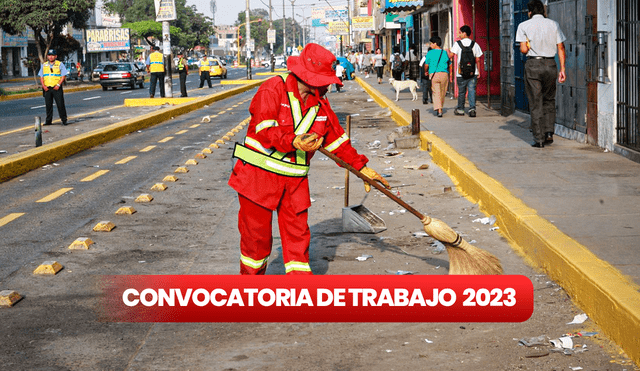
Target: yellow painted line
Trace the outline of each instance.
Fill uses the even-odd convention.
[[[12,213],[0,219],[0,226],[3,226],[20,217],[26,213]]]
[[[71,120],[82,117],[95,114],[107,110],[123,107],[123,105],[120,105],[116,106],[110,107],[95,111],[69,117],[69,120]],[[0,133],[0,136],[8,135],[14,133],[27,130],[35,130],[35,126],[33,125],[29,125],[18,129],[16,129],[5,132]],[[53,121],[53,123],[56,123],[60,121],[59,119]]]
[[[159,141],[159,143],[165,143],[173,139],[175,137],[170,136],[168,137],[167,137]]]
[[[61,188],[61,189],[55,192],[54,192],[47,196],[35,202],[43,203],[44,202],[49,202],[59,197],[64,194],[73,189],[74,188]]]
[[[430,154],[434,162],[446,172],[463,195],[471,201],[480,205],[483,212],[487,215],[496,215],[500,233],[509,241],[512,248],[522,255],[526,262],[540,268],[563,287],[575,302],[603,331],[611,340],[615,341],[636,364],[640,364],[640,295],[636,284],[609,263],[599,258],[588,249],[564,233],[549,221],[539,216],[536,210],[529,207],[500,183],[483,172],[432,132],[420,132],[422,150],[431,147]],[[394,120],[402,125],[410,125],[412,116],[358,77],[355,79],[380,105],[391,109]]]
[[[109,170],[101,170],[97,171],[93,174],[81,179],[82,182],[87,182],[92,181],[97,178],[109,172]]]
[[[115,164],[125,164],[130,161],[138,157],[136,156],[129,156],[127,157],[122,159],[116,162]]]
[[[235,108],[239,106],[239,104],[236,104],[231,107],[234,108]]]
[[[188,130],[184,129],[186,130],[181,130],[175,133],[175,135],[180,135],[188,132]]]
[[[146,147],[139,151],[142,152],[147,152],[155,148],[157,146],[153,145],[151,145]]]
[[[211,115],[210,118],[215,118],[219,115],[215,114],[217,115]]]
[[[226,111],[224,110],[219,112],[218,111],[218,115],[224,114]]]
[[[192,125],[188,128],[196,128],[200,126],[200,124],[195,124],[193,125]]]

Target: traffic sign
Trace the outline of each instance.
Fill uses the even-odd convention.
[[[268,38],[267,42],[271,44],[274,43],[276,43],[276,30],[274,29],[269,29],[267,33],[267,38]]]

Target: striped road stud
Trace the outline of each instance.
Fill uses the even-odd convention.
[[[211,148],[219,148],[219,145],[215,143],[213,143],[208,146]]]
[[[207,156],[203,153],[197,153],[194,157],[194,158],[199,159],[205,159]]]
[[[217,139],[215,143],[220,144],[225,144],[225,142],[221,139]]]
[[[126,205],[121,207],[114,213],[117,215],[130,215],[137,212],[136,211],[132,206],[126,206]]]
[[[13,290],[2,290],[4,291],[0,291],[0,307],[4,308],[8,308],[11,307],[16,303],[22,299],[22,296],[17,292]]]
[[[168,188],[165,184],[161,183],[157,183],[150,189],[153,191],[164,191]]]
[[[93,227],[93,231],[96,232],[109,232],[115,228],[115,224],[110,221],[101,221]]]
[[[173,172],[176,173],[187,173],[189,171],[187,167],[181,166],[183,167],[179,167]]]
[[[54,275],[58,273],[63,267],[61,264],[55,261],[45,261],[33,271],[33,274],[40,275]]]
[[[185,162],[185,165],[196,165],[199,163],[194,159],[190,159]]]
[[[94,244],[94,243],[90,238],[86,237],[79,237],[73,242],[69,245],[68,249],[77,250],[88,250],[90,245]]]
[[[140,194],[135,200],[135,202],[140,203],[147,203],[152,201],[153,199],[153,197],[149,194]]]
[[[174,182],[178,181],[178,178],[176,176],[172,175],[168,175],[163,178],[164,183],[165,182]]]
[[[211,149],[207,148],[205,148],[200,152],[206,154],[210,154],[212,153]]]

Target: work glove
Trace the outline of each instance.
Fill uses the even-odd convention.
[[[388,189],[390,189],[390,186],[388,182],[379,174],[374,170],[370,168],[365,166],[359,171],[363,174],[369,178],[373,180],[377,181],[381,183]],[[371,185],[365,181],[364,183],[365,191],[368,193],[371,189]]]
[[[311,152],[317,150],[322,144],[324,138],[322,137],[318,138],[318,134],[314,133],[308,134],[302,134],[295,137],[292,144],[297,149],[306,152]]]

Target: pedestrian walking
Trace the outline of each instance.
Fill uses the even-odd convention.
[[[365,78],[369,78],[369,74],[370,74],[372,69],[371,66],[372,65],[371,56],[368,50],[365,50],[365,51],[362,58],[362,63],[363,69],[365,76]]]
[[[450,50],[452,54],[457,56],[456,60],[456,64],[458,92],[458,103],[454,113],[456,115],[464,115],[465,98],[468,90],[469,109],[468,113],[470,117],[476,117],[476,93],[477,81],[480,76],[479,68],[480,58],[483,54],[482,50],[478,44],[470,38],[472,32],[470,26],[465,25],[460,28],[458,35],[459,39]]]
[[[531,119],[531,126],[534,138],[533,147],[542,148],[546,145],[553,143],[553,137],[555,126],[556,110],[555,106],[556,90],[556,78],[560,84],[566,80],[565,67],[566,53],[564,43],[566,39],[557,22],[544,17],[544,4],[539,0],[533,0],[528,3],[528,14],[530,19],[519,24],[516,34],[516,42],[520,42],[520,51],[528,56],[525,65],[525,88],[529,104]],[[556,50],[560,64],[559,72],[555,58]]]
[[[421,84],[423,96],[422,97],[422,103],[424,104],[433,103],[433,97],[431,85],[432,85],[428,71],[425,70],[424,65],[428,51],[421,59],[419,63],[421,74]]]
[[[420,75],[419,59],[416,53],[417,48],[416,48],[415,44],[411,44],[405,56],[405,60],[407,61],[408,65],[408,79],[416,81]]]
[[[205,80],[207,83],[209,88],[212,88],[212,85],[210,75],[211,63],[205,52],[202,57],[197,64],[199,68],[200,78],[200,83],[199,88],[203,88]],[[249,63],[251,62],[246,62]]]
[[[179,73],[180,89],[181,93],[180,97],[187,97],[186,81],[188,73],[188,65],[187,61],[184,57],[183,51],[178,52],[178,61],[176,67]]]
[[[335,71],[336,76],[340,81],[341,82],[335,84],[337,92],[340,92],[340,89],[343,84],[342,82],[344,78],[344,75],[345,69],[340,63],[340,61],[336,60]]]
[[[453,77],[451,69],[451,62],[447,52],[442,49],[442,41],[440,37],[435,36],[430,39],[431,46],[430,44],[431,50],[427,53],[424,65],[425,70],[429,75],[429,80],[431,81],[433,96],[434,110],[438,117],[443,117],[442,110],[449,80],[453,81]]]
[[[150,98],[154,98],[155,94],[156,84],[159,84],[160,97],[165,97],[165,89],[164,82],[165,76],[164,61],[164,57],[160,50],[159,46],[153,46],[153,52],[147,57],[146,62],[147,72],[151,73],[150,74],[150,87],[149,92]]]
[[[357,153],[340,124],[325,95],[331,84],[341,84],[334,71],[336,59],[333,54],[318,44],[310,43],[302,50],[300,56],[290,56],[286,64],[291,74],[272,77],[261,85],[250,104],[251,118],[243,144],[236,143],[233,156],[237,159],[228,184],[238,192],[240,207],[238,215],[238,226],[240,234],[240,274],[265,274],[268,259],[272,249],[272,212],[277,211],[282,247],[282,256],[287,274],[312,274],[309,262],[310,231],[308,224],[308,210],[311,204],[307,174],[311,158],[320,146],[333,153],[372,179],[379,181],[388,187],[388,183],[377,172],[366,166],[368,159],[363,155]]]
[[[391,55],[390,59],[392,74],[392,76],[395,80],[400,81],[402,80],[402,74],[404,70],[405,60],[404,56],[400,53],[400,49],[398,45],[393,48],[394,53]]]
[[[383,69],[386,63],[386,61],[381,52],[381,48],[377,48],[374,55],[372,57],[372,63],[376,71],[377,76],[378,84],[381,84],[383,75]]]
[[[53,117],[53,102],[55,101],[60,119],[63,125],[67,125],[67,114],[64,99],[64,95],[62,86],[68,74],[68,72],[64,64],[57,60],[57,52],[53,49],[48,49],[47,56],[48,63],[42,64],[38,73],[43,91],[43,96],[45,100],[46,112],[46,117],[44,125],[51,125]]]

